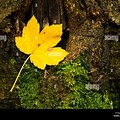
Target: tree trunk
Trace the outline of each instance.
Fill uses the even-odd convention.
[[[42,29],[46,23],[52,24],[56,24],[63,23],[63,38],[61,42],[60,46],[66,49],[69,53],[69,54],[64,61],[67,62],[76,58],[82,53],[83,53],[87,56],[90,69],[89,74],[90,82],[102,84],[106,82],[110,82],[116,79],[119,84],[120,74],[120,63],[119,65],[120,57],[120,50],[119,46],[120,44],[119,40],[120,30],[120,0],[64,0],[32,0],[32,11],[30,11],[29,6],[31,2],[26,1],[26,5],[22,4],[27,6],[25,10],[21,5],[23,0],[21,0],[17,3],[14,1],[9,4],[9,0],[6,0],[6,4],[0,0],[0,8],[2,8],[0,11],[1,16],[0,17],[0,28],[1,34],[7,34],[11,41],[4,42],[6,43],[1,42],[0,50],[1,49],[0,59],[6,63],[7,59],[2,57],[3,52],[3,48],[4,48],[6,54],[16,58],[16,50],[13,39],[16,34],[15,29],[17,28],[12,24],[16,24],[15,23],[16,18],[14,18],[12,23],[3,25],[3,20],[6,20],[8,15],[12,13],[15,17],[19,18],[20,21],[25,22],[28,16],[34,14],[38,20]],[[2,73],[4,67],[2,62],[0,72],[1,77],[1,81],[6,81],[2,79],[6,76],[3,71]],[[10,27],[10,31],[6,31],[5,27],[11,25],[15,27]],[[19,7],[26,11],[22,12],[20,12]],[[7,62],[6,67],[5,65],[5,70],[9,68]],[[13,46],[9,48],[11,42]],[[3,47],[7,44],[8,48]],[[2,91],[1,95],[5,96]],[[8,7],[4,6],[7,4]],[[16,3],[18,7],[16,7]],[[4,11],[6,11],[5,13],[4,15]],[[104,91],[104,87],[102,90]],[[9,10],[10,7],[10,12]]]
[[[118,47],[119,42],[120,41],[116,42],[119,38],[120,32],[119,24],[120,26],[120,14],[119,9],[120,5],[120,1],[114,0],[115,1],[110,0],[106,0],[102,1],[96,0],[83,1],[77,0],[76,1],[72,0],[64,0],[64,4],[66,13],[68,18],[68,26],[70,30],[69,38],[66,49],[70,52],[69,56],[66,58],[67,60],[76,58],[80,53],[85,52],[88,56],[90,68],[91,78],[91,80],[97,82],[97,79],[99,82],[99,79],[100,75],[104,75],[103,76],[102,80],[106,79],[106,75],[107,76],[110,75],[107,79],[113,79],[110,76],[114,78],[114,79],[120,75],[120,65],[116,62],[114,61],[118,61],[120,60],[120,56],[117,54],[113,56],[113,54],[116,50],[116,53],[120,52]],[[104,38],[108,35],[116,35],[116,40],[109,41],[109,40]],[[114,72],[110,73],[112,68]],[[113,49],[114,46],[114,51]]]
[[[114,84],[111,89],[119,85],[120,73],[120,63],[119,65],[120,57],[120,53],[119,49],[120,41],[119,43],[120,27],[120,10],[119,12],[120,5],[120,1],[118,0],[91,0],[87,1],[83,0],[53,0],[46,0],[43,5],[37,8],[33,9],[34,10],[43,9],[39,12],[34,13],[41,24],[44,24],[43,20],[47,18],[47,23],[52,24],[56,21],[55,23],[62,23],[64,27],[63,28],[63,32],[64,30],[63,36],[66,36],[66,31],[68,31],[67,36],[69,33],[69,37],[62,40],[65,40],[64,45],[62,43],[61,47],[66,46],[65,48],[69,53],[69,54],[65,59],[64,61],[67,62],[76,58],[82,53],[84,53],[87,57],[90,70],[89,73],[90,82],[100,84],[102,92],[106,91],[107,87],[106,88],[107,84],[112,85],[110,84]],[[47,4],[47,8],[48,8],[46,13],[42,12],[46,10],[46,6],[43,6]],[[55,8],[55,12],[51,9],[49,8]],[[43,0],[39,0],[42,2],[43,4]],[[46,77],[50,79],[50,76]],[[43,16],[38,16],[38,15],[42,15]],[[36,0],[36,2],[40,3]],[[116,84],[116,80],[118,84]]]
[[[103,76],[102,81],[102,83],[108,74],[108,73],[113,75],[114,77],[119,76],[119,72],[120,66],[117,62],[114,61],[119,61],[120,58],[117,54],[116,57],[112,57],[112,55],[115,51],[115,48],[118,54],[119,50],[118,45],[120,43],[113,40],[105,40],[105,38],[108,35],[119,37],[120,31],[119,24],[120,26],[120,11],[119,13],[120,1],[118,0],[103,0],[105,1],[94,0],[84,1],[78,0],[35,0],[33,6],[33,11],[41,25],[45,24],[46,22],[50,24],[57,23],[62,23],[63,25],[63,30],[69,30],[69,37],[66,44],[66,49],[69,53],[65,60],[66,62],[70,60],[74,59],[82,53],[85,53],[88,57],[89,61],[90,69],[91,80],[95,82],[99,81],[100,76]],[[111,73],[112,69],[115,71]],[[111,77],[107,77],[108,80]],[[63,36],[66,33],[64,32]],[[37,3],[37,8],[36,6]]]
[[[22,28],[22,26],[18,26],[18,28],[16,27],[16,23],[17,23],[19,17],[19,21],[24,21],[24,19],[26,16],[26,14],[28,11],[32,0],[0,0],[0,109],[4,109],[11,108],[9,109],[21,107],[19,105],[19,101],[17,93],[15,92],[12,94],[10,94],[10,89],[17,74],[17,70],[18,71],[14,65],[17,53],[17,51],[15,47],[14,38],[17,33],[17,29],[21,30]],[[20,67],[22,63],[21,64],[16,67]]]

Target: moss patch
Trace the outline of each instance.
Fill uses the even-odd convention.
[[[111,109],[113,108],[112,101],[110,101],[107,93],[103,94],[102,95],[99,91],[91,90],[86,89],[85,85],[89,83],[87,60],[87,59],[83,54],[76,59],[66,64],[63,63],[58,66],[52,66],[49,73],[49,70],[46,77],[45,78],[45,73],[43,78],[43,71],[40,70],[35,68],[32,64],[27,64],[27,69],[25,69],[20,78],[21,80],[18,91],[22,107],[28,109],[78,109],[88,109],[86,108],[95,109]]]

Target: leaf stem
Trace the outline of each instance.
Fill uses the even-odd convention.
[[[12,92],[18,79],[21,73],[23,68],[24,68],[24,66],[30,57],[30,54],[24,62],[17,76],[11,89],[10,88],[10,92]]]

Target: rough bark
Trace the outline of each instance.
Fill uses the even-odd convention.
[[[64,9],[63,2],[63,0],[34,0],[32,7],[33,13],[36,17],[37,18],[39,23],[40,23],[41,27],[41,30],[47,22],[49,24],[51,25],[52,24],[58,24],[62,23],[63,25],[63,29],[67,28],[66,27],[66,21]]]
[[[1,0],[0,1],[0,24],[4,18],[9,15],[13,12],[19,9],[20,9],[20,5],[21,5],[23,0],[3,0],[5,1]]]
[[[30,3],[31,5],[32,0],[3,0],[5,1],[0,0],[0,31],[2,32],[9,33],[10,31],[11,28],[12,30],[12,24],[14,24],[16,18],[14,17],[19,16],[19,19],[23,20],[25,18],[26,14],[26,13],[29,9]]]
[[[119,36],[120,34],[120,27],[119,29],[120,21],[120,10],[119,12],[120,5],[120,1],[118,0],[91,0],[87,1],[83,0],[59,0],[61,1],[55,0],[53,4],[48,3],[53,1],[49,0],[47,0],[43,3],[43,2],[44,1],[40,0],[43,5],[39,8],[34,9],[37,10],[41,9],[40,11],[36,13],[37,17],[41,24],[44,24],[43,20],[47,18],[47,22],[51,24],[53,24],[55,19],[56,20],[58,21],[55,23],[62,23],[64,22],[60,21],[60,16],[61,10],[58,6],[62,5],[60,3],[64,4],[63,5],[64,11],[64,16],[66,24],[66,26],[69,30],[69,37],[67,41],[66,48],[66,49],[69,53],[70,54],[66,57],[65,62],[67,62],[74,59],[82,53],[85,53],[88,57],[88,61],[90,69],[89,76],[90,74],[90,81],[93,83],[100,83],[103,88],[102,90],[104,91],[104,83],[108,82],[112,79],[119,79],[120,71],[119,72],[120,66],[118,63],[120,57],[118,54],[120,53],[119,48],[119,41],[117,42],[113,40],[112,41],[106,40],[105,39],[105,35],[115,35]],[[54,8],[52,7],[56,6],[57,10],[51,12],[50,8]],[[44,12],[46,8],[44,5],[46,5],[46,3],[48,8],[47,11],[48,12]],[[42,16],[38,16],[39,12]],[[35,1],[39,3],[37,0]],[[117,53],[116,55],[113,53]]]
[[[16,92],[15,92],[12,94],[10,94],[10,91],[9,91],[13,82],[14,81],[17,74],[17,70],[13,64],[15,62],[14,60],[16,56],[15,54],[17,53],[15,46],[14,39],[17,30],[16,26],[16,22],[19,18],[19,21],[23,21],[25,17],[27,12],[28,12],[29,8],[30,5],[32,0],[0,0],[0,109],[13,108],[18,108],[19,106],[19,102],[18,97]],[[18,26],[18,27],[22,28],[19,26]],[[19,31],[20,33],[20,30]],[[11,61],[12,60],[14,61]]]
[[[5,88],[1,88],[0,92],[1,98],[0,102],[4,100],[9,99],[9,94],[8,90],[12,84],[10,78],[14,81],[14,75],[16,76],[10,63],[9,59],[7,58],[13,56],[16,60],[16,55],[17,51],[14,44],[14,37],[16,34],[14,29],[16,29],[15,22],[17,21],[9,22],[4,22],[9,15],[17,17],[21,21],[28,20],[27,15],[27,11],[31,17],[34,13],[40,24],[42,29],[46,23],[52,24],[61,23],[63,24],[63,40],[68,41],[62,43],[66,44],[66,49],[70,54],[66,57],[65,62],[67,62],[74,59],[82,53],[85,53],[88,58],[89,65],[90,69],[90,78],[91,82],[95,83],[99,83],[101,84],[107,81],[118,80],[120,79],[120,63],[119,65],[120,57],[120,52],[119,45],[120,47],[120,42],[105,40],[105,35],[120,35],[120,0],[63,0],[34,0],[32,6],[32,14],[28,11],[30,3],[26,0],[26,4],[22,4],[23,0],[11,0],[13,1],[8,0],[4,1],[0,0],[0,15],[1,13],[0,20],[0,31],[5,31],[0,34],[8,34],[9,41],[5,42],[0,42],[0,58],[2,62],[0,64],[0,84],[4,86],[4,82],[9,84]],[[10,27],[10,30],[5,30],[6,26],[11,25],[15,27]],[[23,8],[27,5],[27,9]],[[66,30],[69,31],[66,35]],[[62,48],[65,45],[61,44]],[[69,38],[67,37],[69,32]],[[4,76],[8,75],[8,78]],[[9,75],[13,75],[11,78]],[[11,17],[8,19],[11,20]],[[4,65],[3,67],[3,63],[5,63]],[[23,6],[20,5],[25,5]]]
[[[110,79],[109,77],[108,79],[108,74],[111,74],[110,69],[114,68],[115,71],[112,73],[114,77],[119,76],[120,73],[118,73],[120,67],[119,64],[115,63],[116,59],[118,62],[119,58],[119,55],[115,57],[113,57],[113,52],[111,53],[112,49],[115,53],[115,51],[111,48],[114,47],[118,49],[119,40],[118,42],[112,41],[105,41],[105,35],[120,35],[120,30],[119,26],[120,22],[120,14],[119,9],[120,5],[120,1],[114,0],[115,1],[109,0],[102,1],[96,0],[83,1],[77,0],[64,0],[64,4],[66,13],[68,18],[68,26],[70,30],[69,38],[66,49],[70,52],[69,56],[65,59],[67,60],[76,58],[80,53],[85,52],[88,57],[90,64],[89,62],[90,67],[91,81],[98,82],[100,77],[102,74],[102,81]]]

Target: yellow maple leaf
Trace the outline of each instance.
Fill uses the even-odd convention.
[[[31,19],[28,21],[27,25],[23,28],[22,35],[21,37],[15,37],[15,41],[17,48],[21,51],[26,54],[30,54],[28,58],[25,61],[15,81],[13,86],[10,91],[12,92],[13,87],[14,87],[17,80],[25,64],[28,60],[30,57],[30,61],[37,67],[43,70],[45,69],[46,65],[58,65],[60,61],[61,61],[69,54],[65,50],[60,47],[53,47],[55,46],[60,42],[62,33],[62,24],[52,25],[51,26],[45,25],[45,26],[41,32],[39,32],[40,30],[40,26],[36,19],[34,15],[33,15]]]
[[[49,65],[58,65],[59,62],[64,59],[64,58],[68,53],[64,50],[59,47],[57,47],[51,48],[48,44],[44,43],[45,44],[42,44],[37,48],[33,54],[31,54],[30,59],[32,63],[36,66],[41,69],[45,69],[46,64]]]
[[[39,24],[34,16],[28,21],[27,26],[24,27],[22,33],[22,37],[15,37],[16,46],[18,47],[20,51],[24,52],[26,54],[30,54],[37,48],[40,41],[38,41],[39,31],[40,27]]]
[[[39,34],[39,30],[40,28],[39,24],[36,19],[34,15],[33,15],[31,19],[28,21],[27,26],[26,25],[23,29],[22,37],[16,37],[15,39],[16,45],[20,51],[24,52],[26,54],[30,54],[30,61],[37,67],[44,70],[46,65],[58,65],[59,62],[64,59],[65,56],[69,53],[59,47],[53,48],[52,47],[56,46],[59,41],[61,40],[62,30],[62,24],[57,25],[53,25],[49,26],[47,24]]]

